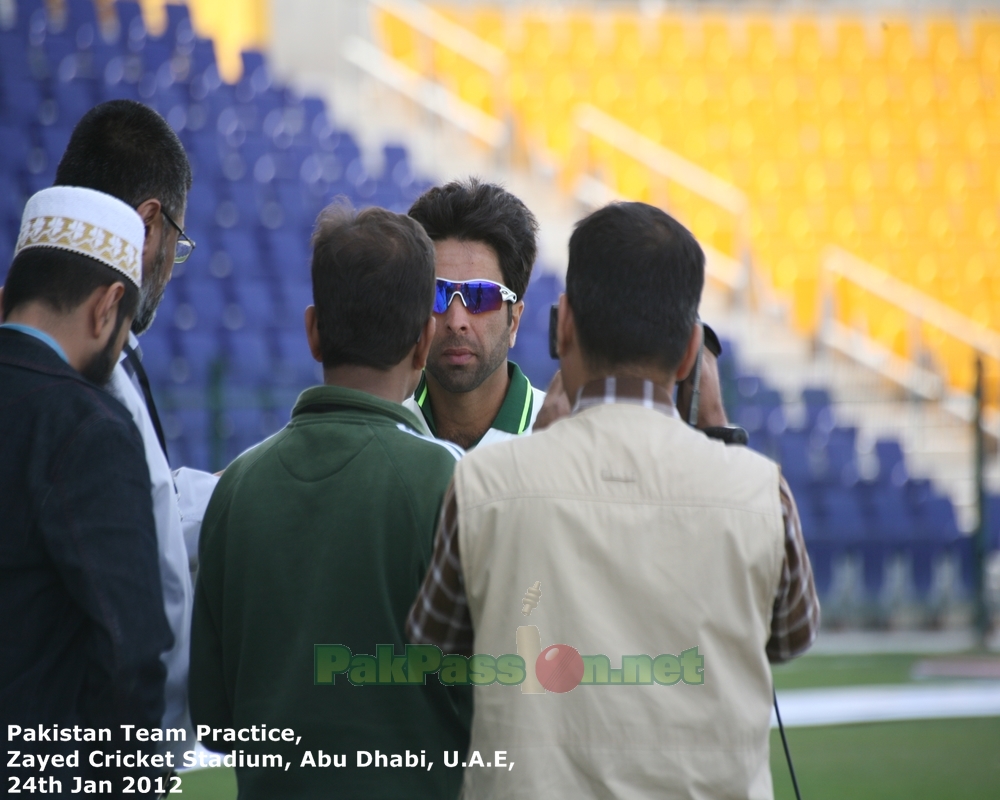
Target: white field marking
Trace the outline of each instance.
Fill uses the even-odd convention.
[[[778,692],[778,701],[783,723],[788,727],[814,726],[904,720],[1000,716],[1000,681],[967,681],[960,683],[941,683],[933,685],[899,685],[863,686],[787,690]],[[772,709],[771,726],[777,728],[777,721]]]

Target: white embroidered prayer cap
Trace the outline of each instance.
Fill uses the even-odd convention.
[[[15,255],[26,249],[40,247],[61,249],[87,256],[118,271],[140,288],[142,280],[142,254],[145,236],[145,226],[139,214],[127,204],[116,198],[104,193],[80,187],[58,186],[39,191],[29,199],[24,211],[19,237],[15,249]]]

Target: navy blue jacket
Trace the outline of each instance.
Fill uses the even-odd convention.
[[[114,741],[97,746],[110,751],[127,748],[118,725],[160,726],[165,669],[159,657],[173,642],[163,608],[150,484],[142,440],[127,410],[107,392],[84,379],[43,342],[18,331],[0,328],[0,661],[0,719],[6,732],[8,724],[111,727]],[[84,776],[89,746],[71,743],[67,750],[81,749],[81,768],[70,773]],[[9,750],[31,751],[31,746],[17,739],[8,741]],[[61,752],[63,745],[40,745],[39,752]],[[88,778],[111,778],[108,770],[95,770]],[[25,780],[38,771],[9,771]],[[72,782],[63,781],[63,790],[69,793]]]

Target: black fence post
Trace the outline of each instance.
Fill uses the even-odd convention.
[[[984,385],[984,367],[982,357],[977,355],[975,365],[975,410],[974,414],[975,460],[974,469],[978,518],[978,526],[972,543],[973,547],[974,596],[975,610],[974,622],[980,645],[985,647],[990,622],[987,601],[986,570],[987,544],[989,525],[985,487],[985,433],[983,429]]]

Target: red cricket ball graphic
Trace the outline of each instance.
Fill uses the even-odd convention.
[[[553,644],[542,650],[535,663],[536,678],[546,690],[556,693],[563,693],[568,692],[579,685],[584,673],[584,663],[581,655],[578,650],[568,645],[562,644]]]

